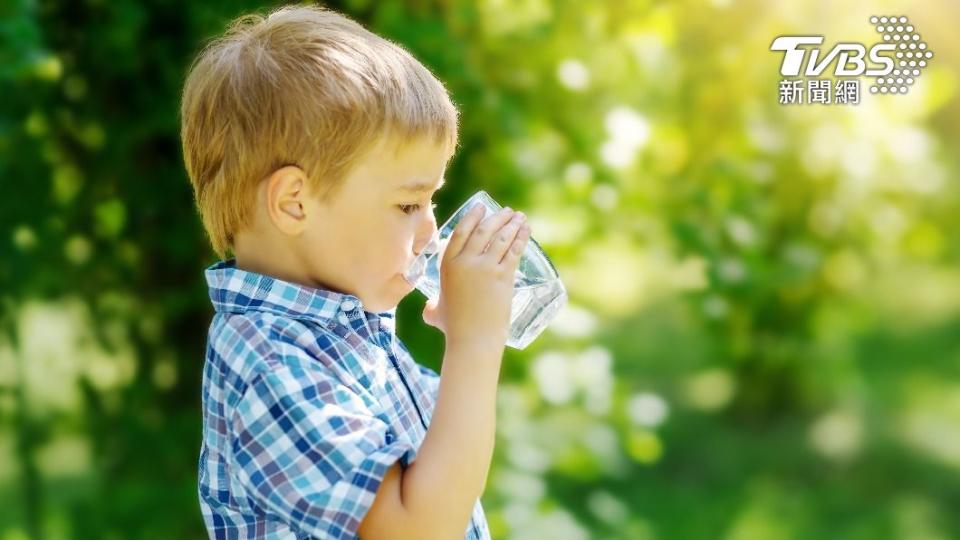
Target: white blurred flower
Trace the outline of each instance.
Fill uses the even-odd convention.
[[[877,159],[877,152],[874,145],[871,141],[863,139],[856,139],[845,145],[845,149],[840,159],[843,170],[852,178],[865,179],[875,174]]]
[[[665,73],[673,60],[669,48],[662,33],[655,32],[630,32],[625,37],[633,55],[644,71],[663,74],[665,79],[671,76]]]
[[[612,138],[632,146],[640,147],[646,144],[651,132],[649,122],[632,108],[625,106],[619,106],[610,110],[605,118],[605,127]]]
[[[68,298],[57,302],[29,302],[22,307],[17,321],[19,350],[14,353],[20,356],[23,367],[23,382],[31,399],[31,406],[38,412],[75,410],[81,400],[77,380],[84,377],[96,390],[107,391],[129,384],[135,378],[137,367],[136,354],[122,325],[102,322],[105,336],[113,350],[109,351],[99,345],[93,334],[90,309],[78,299]],[[6,370],[0,370],[0,377],[5,377]]]
[[[612,139],[605,141],[600,150],[601,159],[605,164],[614,169],[624,169],[633,163],[637,148],[622,141]]]
[[[36,409],[75,410],[81,401],[76,380],[86,363],[87,357],[78,362],[75,347],[83,335],[87,313],[86,308],[79,302],[69,301],[57,304],[33,302],[25,305],[19,315],[19,351],[23,364],[25,384],[33,405]]]
[[[543,451],[531,441],[517,440],[519,441],[510,441],[506,454],[509,461],[516,467],[522,470],[541,473],[547,470],[551,463],[550,455]]]
[[[631,396],[627,403],[627,412],[631,420],[638,425],[648,427],[656,427],[665,421],[669,413],[669,406],[663,398],[655,393],[644,392],[635,394]]]
[[[555,508],[543,514],[536,515],[526,528],[512,530],[511,539],[516,540],[542,540],[546,539],[557,540],[586,540],[590,537],[588,531],[576,521],[568,511],[559,508]]]
[[[784,146],[784,141],[783,128],[771,122],[765,121],[759,119],[755,119],[746,123],[745,129],[745,133],[754,147],[770,152],[776,152],[781,150]]]
[[[850,458],[858,452],[861,446],[863,431],[862,422],[859,415],[851,411],[838,410],[827,413],[814,422],[809,431],[809,437],[810,443],[815,450],[825,457],[836,460],[842,460]]]
[[[546,401],[557,405],[566,404],[578,393],[584,396],[584,406],[588,412],[598,415],[607,414],[611,405],[610,396],[613,384],[612,367],[612,357],[609,351],[602,347],[597,346],[589,348],[577,355],[572,356],[557,352],[547,352],[534,359],[532,373],[541,394]]]
[[[589,426],[584,434],[584,445],[592,454],[600,458],[600,462],[606,466],[612,465],[621,457],[619,440],[616,433],[613,428],[605,424],[598,423]]]
[[[607,184],[600,184],[595,186],[591,193],[591,202],[599,209],[608,211],[613,209],[617,204],[619,197],[617,190],[614,187]]]
[[[749,247],[755,244],[757,238],[757,234],[754,225],[744,217],[740,216],[732,216],[726,220],[726,229],[728,234],[733,241],[742,246]]]
[[[569,303],[564,305],[548,328],[552,332],[562,336],[567,336],[577,338],[590,336],[596,331],[598,323],[595,315],[592,312]]]
[[[899,419],[901,435],[906,442],[925,456],[956,469],[960,469],[960,386],[955,385],[943,386],[937,385],[923,385],[921,390],[914,390],[917,394]]]
[[[498,491],[509,498],[523,501],[531,503],[536,503],[543,498],[546,490],[545,484],[543,480],[540,476],[521,471],[507,469],[503,469],[498,472],[495,484]]]
[[[583,186],[589,184],[593,176],[593,171],[589,164],[579,161],[568,164],[564,172],[564,180],[570,185],[576,187]]]
[[[629,509],[625,503],[607,491],[602,490],[598,490],[590,493],[587,498],[587,506],[593,514],[603,521],[611,525],[619,525],[625,522],[629,516]]]
[[[503,517],[512,532],[528,530],[535,517],[535,511],[533,506],[529,502],[507,497],[507,503],[502,512]]]
[[[909,175],[909,182],[907,186],[912,191],[923,194],[933,194],[942,188],[946,181],[946,174],[942,166],[933,160],[922,162],[912,166],[913,174]]]
[[[593,346],[582,352],[577,359],[574,370],[574,376],[578,387],[585,394],[585,407],[589,413],[599,415],[605,414],[609,411],[611,404],[611,396],[613,383],[612,368],[612,356],[608,350],[599,346]]]
[[[885,129],[880,132],[885,135],[886,150],[899,161],[906,164],[913,164],[927,159],[933,144],[931,136],[925,130],[915,127],[901,127],[897,129]]]
[[[516,441],[529,435],[528,430],[529,415],[531,404],[527,397],[526,390],[515,384],[504,383],[497,390],[498,429],[504,436],[512,441]]]
[[[590,74],[588,69],[581,61],[573,59],[566,59],[559,64],[557,70],[557,77],[561,84],[570,90],[579,91],[585,90],[589,86],[590,78]]]
[[[580,208],[552,209],[530,209],[527,214],[527,221],[531,228],[534,239],[542,246],[577,244],[585,232],[586,223],[584,209]]]
[[[569,360],[561,353],[555,352],[548,352],[541,355],[534,360],[532,368],[534,378],[538,385],[541,394],[546,401],[555,404],[563,404],[567,402],[573,397],[575,388]]]
[[[650,123],[641,115],[632,108],[625,106],[618,106],[610,110],[605,117],[605,127],[610,137],[604,142],[600,150],[602,161],[612,168],[621,169],[632,164],[637,152],[647,144],[651,133]]]

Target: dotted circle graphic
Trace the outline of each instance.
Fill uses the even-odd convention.
[[[919,76],[922,68],[926,67],[927,61],[933,57],[933,52],[928,49],[928,44],[921,41],[921,36],[909,22],[907,16],[871,16],[868,21],[875,26],[876,30],[882,37],[882,41],[895,45],[895,67],[889,75],[876,77],[874,85],[870,87],[870,92],[874,94],[906,94]]]

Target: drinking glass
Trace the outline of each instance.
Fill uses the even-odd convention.
[[[539,335],[567,302],[567,293],[553,264],[536,241],[531,236],[521,257],[515,276],[507,345],[517,349],[523,349]],[[431,300],[436,301],[440,294],[440,266],[446,246],[450,236],[460,221],[476,203],[486,207],[484,218],[500,211],[502,207],[483,190],[468,198],[438,230],[427,246],[418,256],[404,274],[404,278]]]

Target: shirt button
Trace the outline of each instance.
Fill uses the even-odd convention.
[[[341,323],[345,325],[349,325],[349,320],[347,316],[343,313],[340,313],[338,317]]]
[[[341,306],[344,311],[351,311],[356,307],[356,303],[353,301],[348,299],[342,302]]]

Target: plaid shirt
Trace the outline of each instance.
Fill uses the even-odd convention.
[[[357,531],[388,468],[398,460],[404,468],[414,461],[429,425],[439,386],[437,373],[416,363],[395,332],[395,309],[374,314],[363,310],[357,296],[307,287],[236,268],[234,259],[213,264],[205,272],[215,313],[209,331],[202,387],[203,435],[199,463],[199,499],[210,538],[333,539],[358,538]],[[464,538],[477,540],[490,538],[483,509],[478,498]]]

